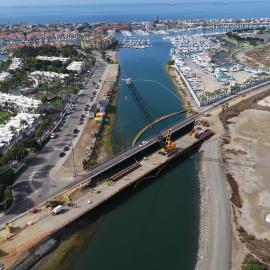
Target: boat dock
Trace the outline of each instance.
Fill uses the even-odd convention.
[[[150,39],[140,39],[128,38],[130,39],[125,38],[120,44],[121,47],[124,48],[142,49],[153,47],[152,46]]]

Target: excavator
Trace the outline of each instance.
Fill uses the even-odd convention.
[[[123,79],[123,80],[127,86],[132,97],[136,105],[140,110],[144,117],[160,144],[162,148],[159,152],[160,154],[165,155],[169,155],[173,153],[176,149],[176,144],[172,139],[172,131],[173,130],[169,129],[165,138],[163,136],[156,126],[153,118],[147,106],[142,97],[133,83],[131,78],[126,78],[128,79]]]

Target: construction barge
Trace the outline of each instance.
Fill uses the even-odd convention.
[[[146,156],[139,160],[134,160],[133,164],[121,169],[113,174],[107,176],[103,180],[95,181],[88,180],[75,186],[51,199],[51,202],[55,202],[61,205],[61,213],[52,215],[52,207],[56,206],[47,202],[38,207],[37,211],[28,213],[13,221],[8,225],[8,229],[3,228],[0,231],[0,243],[2,254],[1,260],[4,264],[6,269],[27,269],[36,263],[44,254],[37,255],[33,256],[41,245],[51,240],[55,234],[84,215],[100,206],[105,202],[127,188],[137,184],[146,179],[153,178],[170,162],[179,158],[183,158],[192,150],[199,146],[206,140],[212,136],[213,132],[209,129],[203,126],[199,127],[191,131],[174,141],[175,147],[171,152],[167,154],[161,153],[160,149]],[[52,249],[56,246],[52,245]]]

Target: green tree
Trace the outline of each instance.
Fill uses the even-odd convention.
[[[248,263],[248,264],[244,266],[244,270],[264,270],[264,268],[260,265],[254,262],[255,263]]]
[[[167,63],[167,65],[174,65],[175,63],[175,61],[173,60],[169,60]]]
[[[11,182],[14,178],[14,174],[15,176],[13,169],[6,167],[0,167],[0,184],[6,185],[10,185],[13,183]]]
[[[27,137],[29,138],[24,138],[22,142],[22,145],[26,148],[35,149],[33,150],[38,150],[40,149],[40,145],[38,143],[35,139],[31,138]]]

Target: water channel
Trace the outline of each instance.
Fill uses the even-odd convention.
[[[173,269],[193,269],[196,260],[199,216],[198,212],[199,206],[199,192],[197,154],[194,154],[184,160],[175,162],[163,171],[156,179],[140,184],[136,189],[132,188],[104,205],[104,207],[93,214],[89,214],[76,224],[72,225],[64,236],[58,249],[48,258],[50,262],[47,266],[43,265],[42,269],[50,269],[53,264],[55,269],[87,269],[100,270],[115,269],[122,270],[127,269],[131,270],[144,269],[150,270]],[[166,63],[169,59],[170,45],[157,36],[151,37],[153,47],[145,50],[125,49],[120,49],[121,77],[129,76],[138,80],[134,83],[156,117],[157,116],[183,110],[182,102],[162,87],[156,84],[143,81],[144,80],[154,80],[160,82],[178,95],[176,88],[169,78],[166,69]],[[144,120],[129,94],[125,85],[121,82],[119,92],[117,111],[117,120],[114,131],[114,146],[116,152],[130,145],[135,135],[145,124]],[[165,122],[159,128],[164,128],[169,124],[186,116],[182,115]],[[61,263],[54,264],[54,260],[58,260],[61,256]]]

